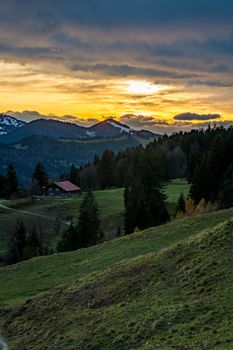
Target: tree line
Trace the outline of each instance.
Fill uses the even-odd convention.
[[[110,150],[106,149],[101,157],[95,156],[93,162],[85,166],[79,167],[72,165],[69,172],[64,174],[58,175],[58,179],[64,180],[67,179],[81,187],[85,191],[90,191],[115,187],[124,187],[129,183],[130,175],[133,171],[135,160],[140,152],[142,159],[147,153],[154,152],[159,152],[163,155],[165,172],[164,171],[163,181],[176,178],[187,178],[192,185],[190,195],[197,202],[203,198],[207,201],[218,201],[223,206],[227,206],[231,205],[231,200],[227,189],[231,182],[232,172],[233,156],[231,151],[233,144],[233,127],[226,129],[221,127],[209,128],[205,130],[194,130],[190,132],[181,132],[170,136],[164,135],[155,140],[144,148],[140,146],[122,151],[115,154]],[[9,165],[6,171],[6,176],[0,175],[0,196],[8,198],[16,193],[19,187],[18,180],[13,165]],[[26,186],[27,191],[30,189],[35,192],[39,192],[48,183],[48,176],[42,164],[38,163],[33,174],[31,183]],[[223,198],[230,198],[226,200]]]
[[[158,179],[158,187],[168,180],[178,178],[187,178],[191,185],[190,196],[197,205],[203,199],[207,202],[217,202],[221,208],[233,206],[233,127],[226,129],[222,127],[209,127],[205,130],[194,130],[190,132],[180,132],[170,136],[164,135],[155,140],[144,148],[140,146],[120,152],[115,155],[110,150],[106,150],[101,158],[95,157],[93,164],[87,165],[85,170],[81,169],[80,178],[83,170],[87,174],[89,170],[93,175],[89,185],[93,188],[102,189],[113,187],[122,187],[129,186],[133,183],[136,190],[136,182],[146,183],[147,180],[151,189],[155,184],[148,179],[152,176]],[[137,190],[146,193],[145,185],[139,186]],[[163,160],[159,162],[155,158]],[[150,156],[155,159],[149,159]]]
[[[80,209],[79,220],[77,225],[72,224],[63,234],[58,244],[58,251],[72,250],[90,246],[101,242],[103,234],[100,228],[100,218],[97,204],[91,191],[95,189],[104,189],[114,187],[124,187],[125,221],[124,233],[129,234],[139,229],[140,230],[165,223],[170,219],[166,203],[166,197],[163,189],[166,182],[173,178],[182,177],[187,178],[191,185],[190,196],[188,200],[181,196],[177,206],[177,215],[186,213],[191,215],[215,208],[227,208],[233,206],[233,128],[210,127],[205,130],[195,130],[185,133],[181,132],[170,136],[165,135],[155,140],[144,148],[140,146],[120,152],[116,154],[106,148],[101,158],[95,156],[93,163],[80,168],[72,165],[68,174],[61,174],[59,179],[68,179],[88,192],[85,196]],[[48,181],[48,176],[42,164],[38,162],[32,177],[39,194]],[[5,185],[5,193],[9,196],[15,190],[18,183],[14,169],[11,164],[7,170],[7,174],[1,183]]]

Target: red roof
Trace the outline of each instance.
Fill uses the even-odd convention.
[[[61,182],[54,182],[55,185],[58,186],[58,187],[66,192],[74,192],[79,191],[82,189],[77,186],[73,184],[69,181],[65,181]]]

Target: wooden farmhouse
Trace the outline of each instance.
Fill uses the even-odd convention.
[[[75,185],[69,181],[63,181],[61,182],[54,182],[49,185],[47,189],[47,195],[52,196],[73,196],[81,194],[81,188]]]

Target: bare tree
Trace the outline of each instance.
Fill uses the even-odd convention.
[[[63,221],[61,217],[61,216],[55,208],[53,211],[53,216],[52,229],[54,232],[56,236],[58,236],[61,230],[63,225]]]

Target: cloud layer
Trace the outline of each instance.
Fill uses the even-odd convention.
[[[202,115],[194,113],[184,113],[177,115],[173,118],[174,120],[185,121],[204,121],[220,119],[220,115],[218,114],[204,114]]]
[[[175,115],[175,121],[197,121],[218,120],[220,115],[225,119],[231,120],[233,105],[232,95],[233,77],[233,2],[226,0],[153,0],[49,0],[45,1],[31,0],[10,0],[0,2],[0,58],[1,80],[0,92],[1,110],[38,110],[44,115],[54,114],[70,118],[75,115],[84,120],[88,118],[99,118],[103,115],[152,115],[154,120],[164,120],[170,124]],[[147,81],[153,84],[166,86],[167,88],[147,96],[130,94],[126,87],[129,80]],[[187,114],[186,110],[191,110],[192,114]]]

